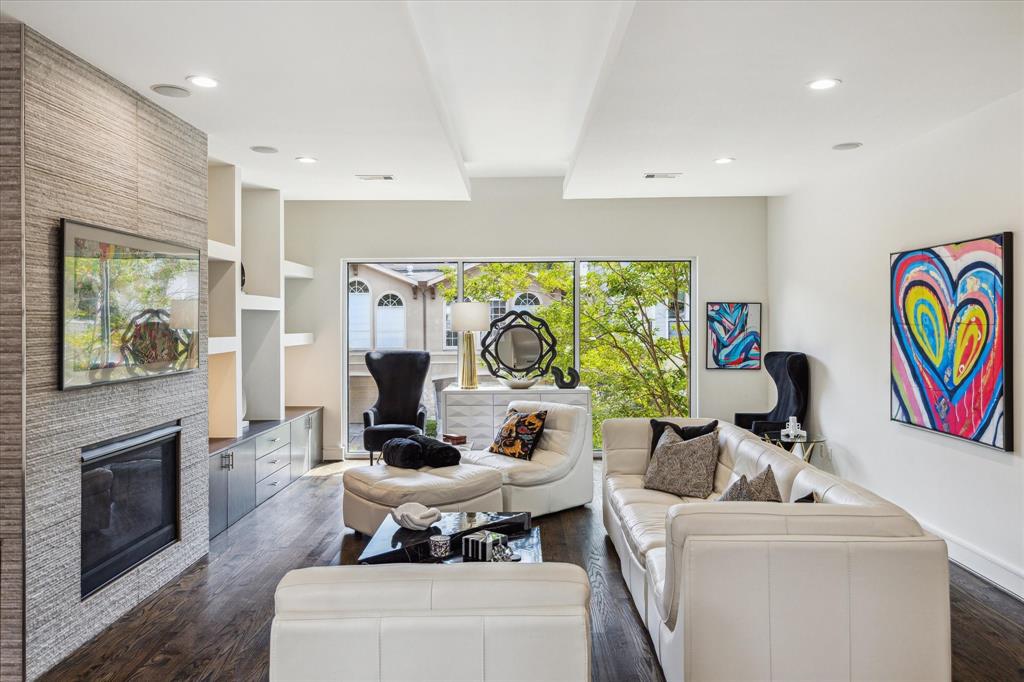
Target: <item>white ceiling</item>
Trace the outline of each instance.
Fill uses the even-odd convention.
[[[896,146],[1024,87],[1024,3],[1014,2],[379,2],[82,2],[4,0],[3,13],[24,22],[208,133],[211,157],[240,165],[247,184],[282,188],[287,199],[469,199],[468,176],[563,176],[566,198],[767,195],[783,194],[816,177],[881,156]],[[185,85],[185,75],[206,72],[222,81],[216,90],[197,89],[188,100],[153,95],[148,86],[160,82]],[[841,78],[844,85],[830,92],[809,92],[803,84],[823,75]],[[395,173],[394,183],[358,181],[356,173]],[[642,180],[644,171],[683,172],[675,180]],[[861,150],[835,153],[830,146],[847,140],[864,142]],[[275,145],[282,153],[270,156],[249,152],[250,145]],[[721,155],[738,158],[728,167],[712,163]],[[309,154],[321,162],[306,166],[293,160]]]

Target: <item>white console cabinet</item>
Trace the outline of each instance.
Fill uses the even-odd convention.
[[[511,389],[501,385],[489,385],[474,389],[460,389],[456,384],[443,389],[441,411],[442,419],[441,432],[463,434],[473,443],[473,449],[484,449],[489,446],[504,420],[509,403],[518,400],[540,401],[575,405],[585,408],[588,414],[588,422],[592,422],[591,411],[591,390],[583,385],[572,389],[560,389],[553,386],[535,386],[528,389]],[[592,440],[592,423],[588,423],[588,440]],[[586,451],[592,451],[591,443]]]

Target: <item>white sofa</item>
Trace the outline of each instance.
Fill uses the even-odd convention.
[[[548,412],[543,432],[530,460],[519,459],[482,450],[463,452],[460,464],[452,467],[406,469],[381,465],[358,467],[344,471],[343,515],[347,526],[365,534],[373,534],[390,509],[406,502],[414,501],[446,511],[525,511],[537,516],[583,505],[591,501],[593,494],[593,457],[586,449],[589,422],[585,408],[565,404],[529,401],[513,401],[508,407],[524,412],[544,410]]]
[[[509,408],[521,412],[548,411],[543,432],[530,460],[519,459],[482,450],[464,452],[461,462],[493,468],[502,474],[503,511],[529,511],[534,517],[583,505],[591,501],[593,496],[593,453],[584,452],[589,422],[586,410],[582,407],[558,403],[531,401],[511,401]]]
[[[722,423],[717,432],[720,448],[713,493],[705,501],[644,489],[642,480],[648,464],[652,433],[648,419],[610,419],[603,422],[604,460],[604,524],[620,558],[623,574],[640,615],[646,624],[667,680],[949,680],[951,650],[947,550],[944,541],[923,532],[917,522],[899,507],[855,485],[825,473],[736,426]],[[741,473],[751,478],[771,463],[784,503],[714,502]],[[810,492],[816,493],[819,503],[791,503]],[[676,423],[695,426],[708,420],[672,419]]]
[[[555,563],[529,564],[471,564],[427,565],[336,566],[308,568],[289,572],[277,587],[270,645],[270,679],[274,682],[328,680],[378,681],[487,680],[590,681],[589,580],[579,566]]]

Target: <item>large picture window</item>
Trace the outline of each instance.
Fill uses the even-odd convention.
[[[487,302],[492,322],[510,310],[526,310],[546,321],[557,341],[556,367],[578,369],[583,383],[592,389],[595,449],[601,447],[600,426],[605,418],[690,414],[690,316],[691,262],[687,260],[632,261],[580,260],[369,263],[348,264],[348,378],[349,452],[362,452],[362,412],[377,399],[376,387],[364,366],[364,350],[409,348],[431,351],[431,374],[422,394],[428,409],[427,433],[436,433],[438,396],[445,386],[456,381],[460,335],[451,329],[450,304],[459,299]],[[481,362],[480,384],[496,383]],[[541,383],[552,383],[550,375]]]

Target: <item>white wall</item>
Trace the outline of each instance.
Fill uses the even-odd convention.
[[[694,363],[698,368],[695,406],[701,415],[732,419],[733,412],[767,408],[768,380],[763,372],[703,370],[704,302],[708,300],[766,301],[765,236],[765,200],[761,198],[659,199],[627,200],[562,200],[560,178],[474,180],[471,202],[285,202],[286,248],[287,258],[315,266],[316,276],[304,296],[312,312],[301,325],[317,334],[314,347],[289,357],[286,392],[288,404],[325,405],[325,456],[337,456],[341,433],[341,259],[346,258],[377,258],[390,261],[411,257],[583,257],[608,259],[695,258],[697,262],[697,304],[694,308]]]
[[[949,541],[951,557],[1024,596],[1024,465],[1020,452],[1005,453],[889,421],[889,252],[986,235],[1006,230],[1018,233],[1014,269],[1021,274],[1024,243],[1021,239],[1024,151],[1022,97],[1019,93],[902,146],[877,166],[851,168],[849,172],[768,202],[769,287],[771,331],[770,348],[785,346],[806,351],[812,358],[812,409],[810,423],[824,432],[832,449],[832,465],[838,473],[900,504]],[[1018,322],[1014,340],[1016,403],[1013,416],[1018,433],[1022,430],[1021,369],[1024,364],[1024,300],[1018,279],[1014,314]]]

